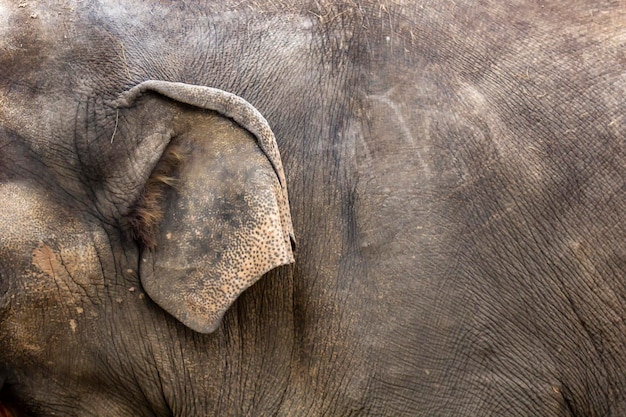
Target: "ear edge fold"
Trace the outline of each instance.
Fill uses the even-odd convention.
[[[158,80],[146,80],[121,94],[119,98],[112,103],[118,108],[130,107],[135,100],[142,94],[148,91],[152,91],[179,102],[200,108],[215,111],[233,120],[256,137],[260,147],[267,156],[276,171],[281,186],[285,187],[285,180],[279,153],[275,145],[275,138],[267,121],[257,109],[243,98],[220,89],[210,87]]]

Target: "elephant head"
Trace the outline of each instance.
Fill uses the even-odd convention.
[[[199,332],[214,332],[224,313],[238,295],[268,271],[278,266],[293,262],[292,248],[293,236],[286,186],[280,157],[272,131],[263,116],[252,106],[240,97],[217,89],[162,81],[146,81],[126,92],[114,104],[119,108],[130,108],[143,94],[156,95],[147,101],[172,99],[172,124],[155,137],[161,158],[152,171],[139,200],[129,207],[126,218],[134,234],[143,242],[145,249],[141,257],[139,273],[143,287],[154,301],[186,325]],[[175,197],[168,199],[162,191],[172,187]]]
[[[67,386],[83,386],[86,375],[92,374],[105,347],[102,330],[112,304],[126,305],[124,292],[136,302],[148,302],[143,293],[189,328],[201,333],[215,332],[226,310],[241,293],[271,269],[293,262],[294,239],[283,168],[274,136],[266,120],[249,102],[219,89],[159,81],[146,81],[102,105],[107,115],[108,132],[97,136],[101,152],[84,151],[80,137],[72,136],[78,158],[69,162],[66,153],[54,153],[63,147],[38,148],[38,144],[27,140],[32,131],[3,129],[0,192],[4,207],[0,214],[2,298],[0,307],[5,332],[0,338],[4,360],[1,371],[7,378],[3,394],[17,392],[18,403],[28,403],[31,411],[58,392],[67,392]],[[88,370],[77,375],[75,362],[88,364]],[[63,352],[68,348],[82,353],[69,359]],[[68,180],[68,172],[73,172],[78,181]],[[114,416],[130,411],[113,409]],[[78,195],[90,202],[89,206],[79,201]],[[49,358],[68,358],[54,363]],[[142,314],[155,309],[148,305]]]

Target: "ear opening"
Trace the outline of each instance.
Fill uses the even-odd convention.
[[[225,312],[239,295],[271,269],[294,262],[292,247],[294,240],[285,181],[279,154],[273,134],[259,112],[242,99],[225,92],[226,100],[217,90],[183,84],[154,81],[130,90],[117,104],[128,107],[141,92],[151,90],[185,104],[178,107],[172,121],[175,136],[152,173],[140,198],[129,213],[128,220],[134,235],[144,245],[139,272],[144,290],[154,301],[188,327],[201,333],[210,333],[218,327]]]

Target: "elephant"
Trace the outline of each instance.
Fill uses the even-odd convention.
[[[123,417],[260,416],[624,416],[626,412],[626,9],[622,1],[450,0],[225,0],[221,1],[121,0],[0,0],[0,413],[15,416]]]

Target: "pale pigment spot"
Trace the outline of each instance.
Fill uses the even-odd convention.
[[[473,86],[469,84],[464,84],[462,89],[460,91],[460,95],[466,99],[464,100],[471,102],[479,111],[483,112],[490,109],[483,94],[480,92]]]
[[[76,331],[77,325],[75,320],[73,319],[72,318],[69,322],[70,327],[73,333],[77,332]]]
[[[314,25],[312,19],[309,17],[302,17],[300,21],[300,25],[301,29],[306,30],[310,30],[312,29]],[[300,18],[299,16],[296,18]]]
[[[62,282],[68,285],[78,285],[87,291],[89,296],[96,297],[95,287],[93,283],[97,278],[98,272],[94,265],[98,265],[93,260],[93,248],[80,248],[85,250],[81,253],[77,253],[73,250],[65,250],[61,249],[61,253],[58,253],[48,246],[40,242],[38,246],[32,251],[32,261],[33,265],[53,281],[58,283]]]
[[[0,3],[0,45],[5,46],[5,41],[9,39],[9,35],[11,31],[11,27],[10,24],[12,20],[12,15],[16,7],[14,6],[10,8],[4,1]]]
[[[33,264],[40,270],[47,275],[51,277],[55,277],[55,270],[59,270],[63,268],[63,266],[56,255],[50,247],[41,243],[38,247],[33,250]]]
[[[152,16],[154,12],[148,4],[137,3],[133,3],[131,7],[120,2],[116,1],[103,1],[103,10],[112,21],[121,22],[128,26],[136,25],[140,25],[148,18]]]
[[[76,307],[76,312],[79,314],[83,314],[84,311],[82,307]]]
[[[6,5],[2,4],[0,4],[0,39],[5,39],[9,21],[9,11]]]

